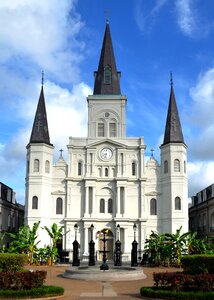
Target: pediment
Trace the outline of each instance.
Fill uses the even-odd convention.
[[[86,147],[87,148],[98,147],[96,146],[104,145],[106,146],[107,145],[119,148],[125,148],[128,146],[122,143],[120,143],[116,141],[106,138],[107,139],[103,139],[93,143],[88,144]]]

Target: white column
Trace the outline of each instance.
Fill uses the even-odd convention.
[[[88,243],[88,228],[84,227],[84,251],[83,255],[86,255],[87,257],[88,253],[88,246],[89,248]]]
[[[120,187],[117,187],[117,211],[116,216],[120,216]]]
[[[141,183],[140,190],[141,188],[140,195],[140,200],[139,198],[140,204],[140,218],[146,217],[145,216],[145,198],[144,194],[145,194],[143,183],[142,181]]]
[[[95,200],[95,187],[92,187],[92,216],[96,215]]]
[[[85,216],[88,216],[89,212],[89,188],[87,185],[85,188]]]
[[[124,192],[123,207],[124,211],[123,212],[123,216],[126,216],[126,208],[127,194],[127,188],[128,187],[124,186]]]

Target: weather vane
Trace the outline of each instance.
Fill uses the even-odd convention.
[[[44,84],[44,71],[42,69],[42,78],[41,81],[43,87]]]
[[[170,72],[170,82],[171,88],[173,85],[173,79],[172,72]]]
[[[109,9],[105,9],[104,14],[105,12],[106,19],[106,23],[109,23],[109,17],[111,10]]]

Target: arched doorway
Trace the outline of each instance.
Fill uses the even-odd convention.
[[[104,230],[106,232],[105,236],[106,240],[105,247],[106,245],[106,251],[109,251],[106,253],[107,259],[108,260],[112,260],[113,258],[113,234],[111,230],[107,229],[102,229],[102,230],[97,232],[98,244],[98,250],[97,257],[98,261],[102,261],[103,257],[103,253],[99,251],[103,251],[104,243],[103,244],[103,239],[104,233],[103,235]]]

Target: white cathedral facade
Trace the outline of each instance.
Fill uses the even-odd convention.
[[[88,136],[83,138],[70,137],[67,148],[68,152],[68,162],[63,159],[62,152],[56,163],[53,164],[54,147],[50,142],[43,87],[40,95],[31,135],[27,150],[26,200],[25,223],[31,226],[36,222],[40,221],[41,228],[45,226],[51,227],[53,223],[64,226],[67,233],[63,236],[61,248],[72,253],[72,246],[75,236],[74,224],[78,225],[77,238],[80,244],[80,258],[87,258],[89,250],[89,242],[91,238],[91,223],[94,227],[93,238],[98,259],[102,259],[99,250],[103,250],[102,236],[101,231],[108,228],[107,241],[108,258],[112,259],[115,242],[119,236],[122,246],[123,260],[129,260],[134,236],[133,227],[136,223],[137,230],[135,234],[139,251],[143,251],[146,238],[151,234],[151,230],[161,233],[174,232],[181,226],[183,232],[188,231],[188,206],[186,166],[187,162],[187,148],[184,141],[172,83],[170,94],[168,112],[163,143],[160,147],[161,156],[159,164],[152,155],[146,162],[145,157],[146,144],[143,137],[126,137],[126,110],[127,98],[120,91],[120,73],[117,71],[109,26],[107,23],[102,47],[98,69],[95,73],[94,94],[87,97],[88,109]],[[49,239],[45,231],[40,229],[39,233],[40,247],[49,244]]]

